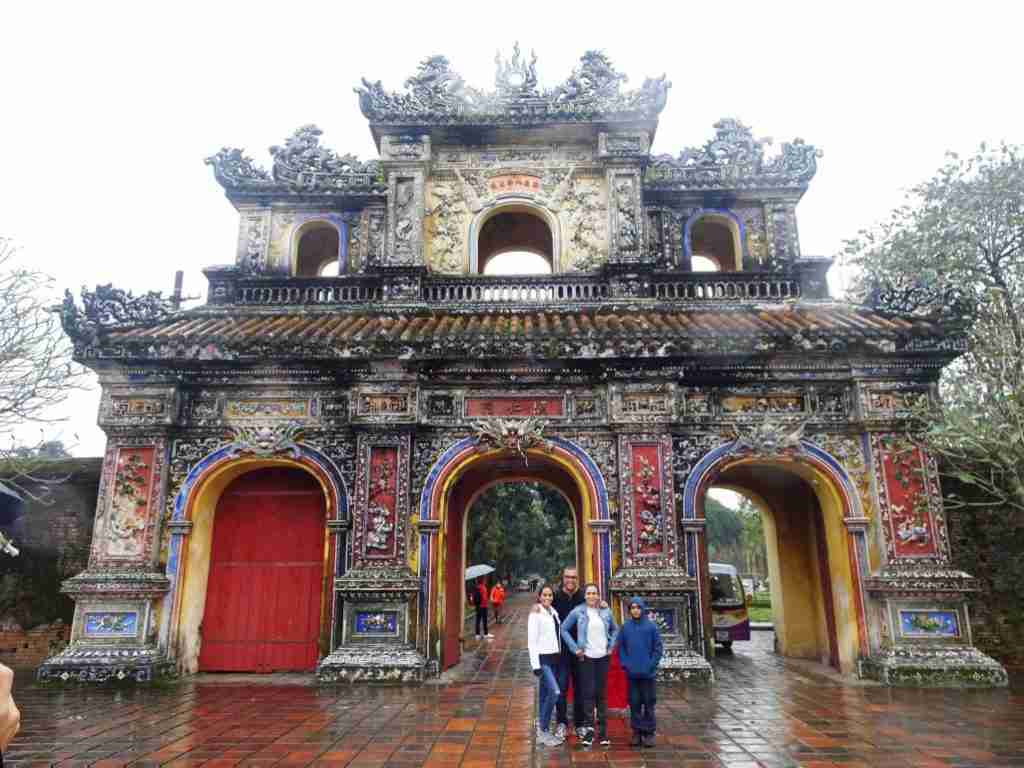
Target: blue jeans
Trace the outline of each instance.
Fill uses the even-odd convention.
[[[548,732],[551,718],[560,691],[555,674],[556,670],[552,666],[542,663],[540,668],[541,672],[538,681],[539,690],[538,713],[538,725],[541,731]]]
[[[631,727],[634,732],[652,734],[656,731],[655,707],[656,703],[656,684],[654,679],[628,678],[628,690],[631,719]]]

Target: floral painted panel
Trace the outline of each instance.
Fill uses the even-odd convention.
[[[146,544],[145,535],[150,522],[150,501],[155,482],[154,459],[156,450],[154,446],[118,447],[113,472],[113,481],[110,490],[106,527],[106,553],[110,558],[135,557],[144,553]]]
[[[960,639],[960,630],[958,613],[953,610],[899,610],[899,632],[904,637],[935,637],[949,639]]]
[[[634,518],[635,552],[640,555],[663,554],[665,539],[665,521],[662,512],[660,457],[659,446],[655,444],[634,444],[631,448],[632,474],[632,498]]]
[[[396,556],[396,537],[395,533],[396,521],[397,495],[398,446],[373,446],[370,451],[367,503],[364,521],[364,554],[368,557],[390,558]]]
[[[898,558],[909,557],[934,557],[939,555],[935,524],[930,506],[930,496],[931,492],[925,459],[920,448],[900,436],[886,435],[878,438],[876,445],[888,516],[888,534],[892,553]]]
[[[85,612],[83,623],[83,632],[86,637],[133,637],[137,635],[138,613],[130,610],[129,612]]]
[[[356,633],[363,635],[388,636],[398,636],[398,611],[360,611],[355,614],[354,627]]]

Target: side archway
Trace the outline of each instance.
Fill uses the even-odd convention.
[[[324,575],[325,584],[345,570],[347,554],[343,534],[350,526],[348,493],[339,470],[332,460],[315,447],[296,442],[285,452],[268,456],[253,454],[242,443],[232,443],[210,453],[192,467],[175,496],[172,515],[168,525],[171,536],[168,552],[166,573],[171,586],[162,603],[159,645],[185,673],[197,671],[202,619],[205,608],[215,513],[221,496],[231,483],[245,474],[268,468],[290,468],[302,470],[314,478],[324,495],[325,512]],[[325,587],[321,617],[321,631],[329,630],[330,644],[333,648],[336,602]],[[321,655],[329,652],[330,648],[321,648]]]
[[[418,645],[427,660],[438,660],[447,668],[458,659],[458,647],[450,644],[446,652],[442,645],[442,637],[461,634],[460,630],[446,630],[445,623],[461,613],[452,602],[463,594],[462,576],[458,553],[463,550],[464,514],[470,501],[485,487],[498,481],[538,480],[552,485],[569,500],[576,516],[578,565],[582,580],[596,581],[604,592],[610,581],[612,564],[609,532],[612,525],[609,515],[607,489],[601,472],[589,455],[578,445],[562,438],[548,438],[548,448],[530,448],[526,453],[528,465],[513,468],[502,466],[501,461],[509,453],[499,450],[481,450],[476,438],[466,438],[454,444],[439,457],[428,474],[420,499],[418,524],[421,536],[419,558],[420,592],[418,602],[419,628]],[[457,578],[457,592],[451,582]]]
[[[792,529],[805,533],[804,558],[815,566],[798,576],[817,590],[820,629],[808,618],[803,629],[793,628],[789,635],[780,634],[780,652],[814,646],[845,674],[854,670],[858,657],[867,656],[869,647],[863,586],[867,573],[866,518],[852,480],[838,460],[809,440],[801,440],[799,449],[763,456],[742,450],[737,440],[710,451],[696,464],[685,484],[682,503],[683,527],[687,532],[688,564],[693,562],[690,575],[698,579],[703,632],[708,649],[712,645],[710,595],[707,578],[708,560],[706,542],[699,525],[687,525],[687,521],[699,523],[704,519],[703,501],[711,485],[739,488],[756,500],[763,510],[771,511],[772,505],[754,477],[790,478],[795,499],[805,495],[810,516]],[[784,559],[792,568],[799,557],[787,558],[769,542],[770,574],[774,560],[773,601],[776,587],[780,589],[779,564]],[[783,516],[769,514],[768,536],[778,536],[777,548],[788,546],[780,530],[793,523]],[[816,646],[803,635],[817,632],[826,638]],[[776,502],[777,511],[793,515],[782,502]]]

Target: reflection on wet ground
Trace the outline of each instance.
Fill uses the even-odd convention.
[[[453,682],[412,688],[321,688],[303,684],[309,677],[261,678],[200,676],[167,686],[143,688],[41,688],[22,675],[15,692],[23,713],[23,729],[5,756],[8,765],[117,766],[329,765],[362,768],[565,766],[584,763],[617,766],[729,766],[733,768],[760,766],[1024,766],[1024,691],[923,691],[844,683],[813,664],[783,660],[772,653],[770,632],[755,633],[751,643],[739,643],[715,660],[717,683],[710,689],[665,684],[659,688],[657,747],[641,751],[628,747],[628,722],[617,717],[610,722],[611,749],[583,748],[572,739],[560,748],[535,749],[532,738],[534,687],[525,645],[525,597],[508,605],[509,622],[495,627],[495,641],[470,644],[466,662]]]

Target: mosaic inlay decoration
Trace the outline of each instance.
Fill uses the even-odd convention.
[[[370,451],[367,505],[364,521],[364,554],[368,557],[394,557],[396,553],[396,538],[395,534],[396,520],[397,490],[398,448],[390,446],[373,446]]]
[[[137,633],[138,616],[137,612],[85,612],[83,623],[83,634],[88,637],[135,637]]]
[[[676,618],[676,610],[669,608],[650,608],[647,613],[648,617],[658,628],[662,635],[674,635],[678,633]]]
[[[398,636],[398,611],[360,611],[355,613],[354,624],[354,630],[356,634],[363,635],[386,636]]]
[[[149,504],[154,482],[154,464],[155,446],[138,447],[118,447],[114,470],[112,486],[109,491],[110,498],[107,509],[106,538],[106,555],[113,557],[134,557],[143,553],[145,546],[145,535],[149,522]]]
[[[897,436],[883,436],[878,443],[885,491],[889,508],[889,535],[895,557],[932,557],[938,555],[935,528],[929,505],[929,493],[925,480],[925,463],[920,448]]]
[[[902,610],[898,610],[899,618],[899,631],[901,636],[911,638],[931,638],[960,639],[960,631],[958,613],[952,610]]]
[[[305,399],[248,399],[244,400],[230,400],[225,404],[224,417],[231,420],[278,420],[305,419],[310,416],[310,402]]]

